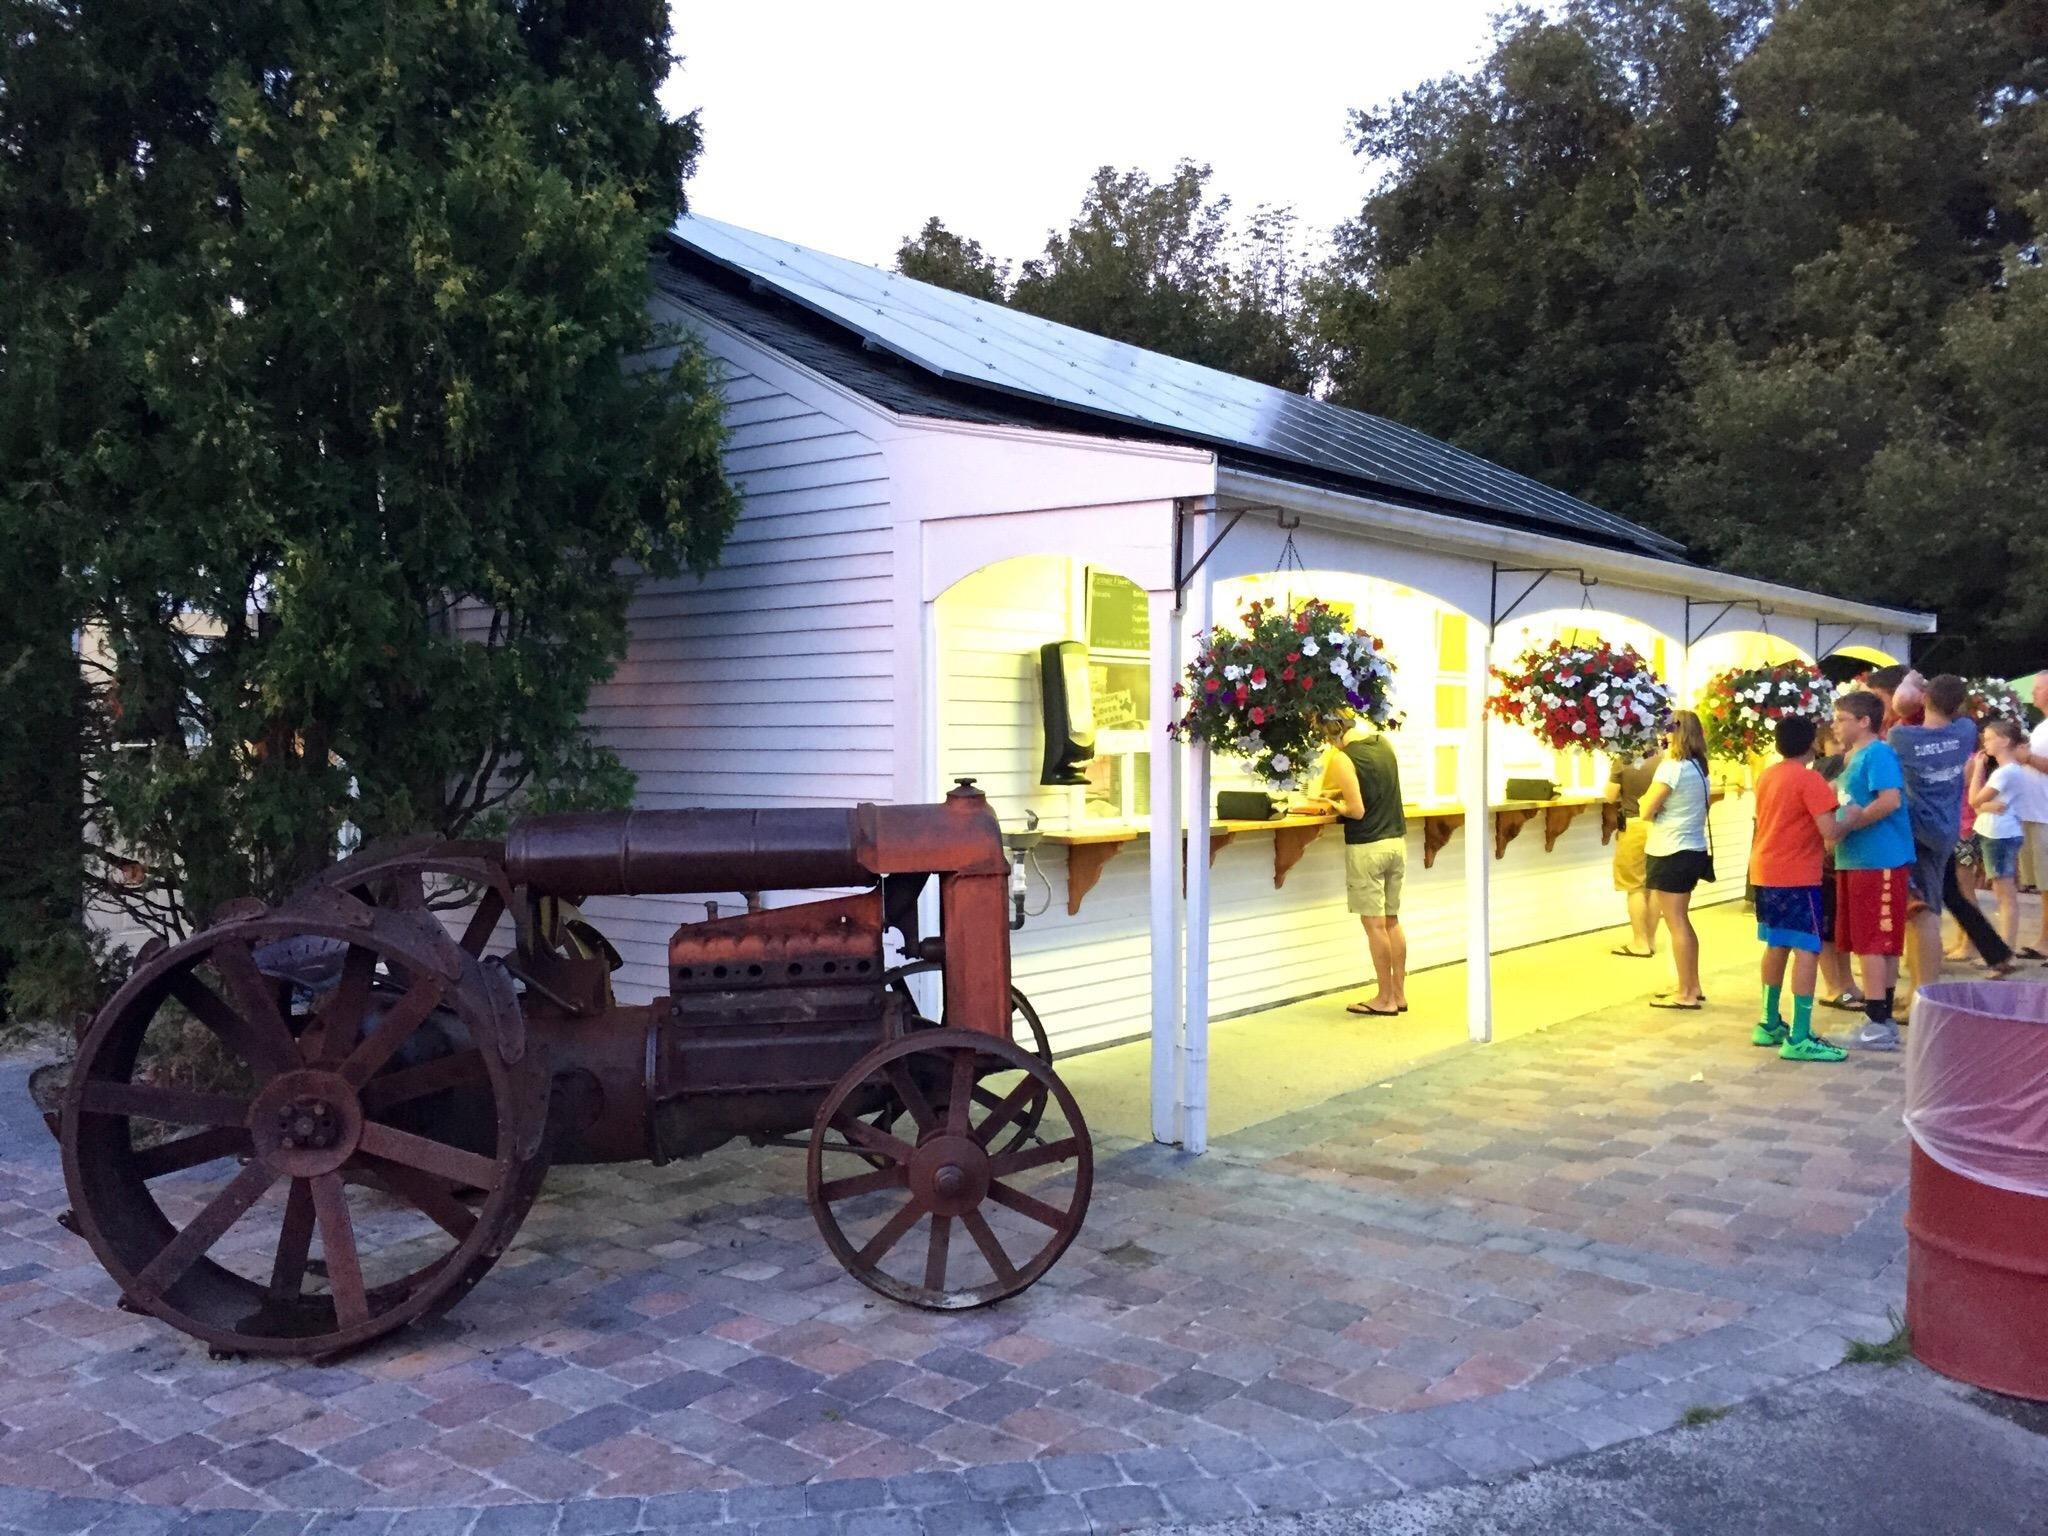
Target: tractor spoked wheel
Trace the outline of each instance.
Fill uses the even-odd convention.
[[[1049,1069],[1053,1059],[1048,1036],[1036,1010],[1020,988],[1012,987],[1011,1041]],[[1036,1088],[1003,1133],[998,1151],[1007,1152],[1043,1142],[1039,1132],[1047,1105],[1047,1095]],[[939,978],[934,984],[942,987],[943,963],[936,961],[916,961],[892,969],[886,980],[913,1007],[913,1028],[935,1028],[929,1020],[916,1013],[909,978],[928,975]],[[904,1113],[901,1101],[892,1101],[868,1120],[879,1129],[890,1130]],[[982,1088],[983,1108],[991,1108],[995,1101],[987,1088]],[[942,998],[937,1027],[946,1026]]]
[[[912,1033],[880,1047],[854,1066],[827,1095],[814,1124],[807,1162],[807,1198],[828,1247],[854,1277],[880,1293],[919,1307],[946,1311],[989,1304],[1025,1290],[1048,1270],[1081,1229],[1092,1187],[1092,1148],[1078,1105],[1052,1068],[1012,1043],[963,1030],[937,1029]],[[906,1107],[896,1131],[880,1129],[853,1110],[885,1087]],[[1058,1133],[1029,1148],[1008,1143],[1017,1120],[1033,1103]],[[864,1160],[881,1164],[857,1173]]]
[[[125,1306],[148,1312],[227,1353],[325,1356],[348,1350],[455,1303],[510,1244],[546,1170],[536,1127],[544,1106],[531,1081],[494,1049],[496,1021],[517,1004],[462,946],[418,922],[330,890],[273,912],[251,906],[141,966],[88,1029],[64,1094],[60,1131],[74,1224],[121,1287]],[[309,952],[335,958],[332,982],[315,995],[261,958]]]

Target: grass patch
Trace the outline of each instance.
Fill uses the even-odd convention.
[[[1730,1407],[1724,1406],[1695,1405],[1684,1410],[1679,1421],[1681,1427],[1691,1428],[1704,1426],[1715,1422],[1725,1417],[1734,1410]]]
[[[1872,1364],[1884,1366],[1896,1366],[1911,1356],[1911,1337],[1909,1327],[1896,1312],[1888,1312],[1894,1330],[1887,1339],[1880,1341],[1855,1340],[1848,1343],[1843,1359],[1844,1364]]]

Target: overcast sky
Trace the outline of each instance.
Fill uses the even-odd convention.
[[[933,215],[1011,261],[1040,251],[1048,229],[1071,218],[1093,169],[1106,163],[1162,176],[1183,156],[1214,165],[1213,186],[1244,210],[1262,202],[1293,205],[1306,227],[1322,231],[1357,210],[1369,169],[1348,150],[1346,113],[1478,59],[1497,0],[1367,0],[1168,6],[1112,0],[1043,0],[1027,6],[893,0],[856,4],[788,0],[776,5],[672,0],[683,65],[663,94],[672,110],[700,109],[706,149],[687,194],[694,211],[851,258],[888,266],[900,241]]]

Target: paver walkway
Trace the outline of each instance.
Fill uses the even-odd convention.
[[[802,1207],[798,1153],[736,1151],[688,1165],[556,1173],[513,1251],[452,1316],[328,1369],[214,1360],[185,1336],[123,1312],[87,1248],[54,1225],[65,1200],[53,1146],[0,1135],[0,1528],[129,1532],[569,1533],[743,1525],[786,1536],[1119,1530],[1160,1519],[1308,1508],[1526,1468],[1671,1425],[1690,1406],[1727,1403],[1837,1363],[1846,1337],[1882,1336],[1902,1296],[1900,1059],[1862,1056],[1838,1067],[1794,1067],[1748,1045],[1746,1008],[1667,1016],[1629,1006],[1472,1052],[1222,1139],[1204,1160],[1147,1145],[1104,1149],[1087,1229],[1046,1281],[1014,1302],[979,1313],[930,1316],[882,1301],[841,1274]],[[1749,996],[1737,972],[1711,984],[1727,1000]],[[26,1117],[8,1082],[7,1118]]]

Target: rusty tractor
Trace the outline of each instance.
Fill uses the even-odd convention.
[[[133,1310],[153,1315],[225,1353],[333,1357],[451,1307],[511,1245],[551,1163],[667,1162],[741,1139],[804,1149],[808,1203],[828,1249],[861,1282],[898,1301],[935,1310],[980,1306],[1017,1294],[1047,1272],[1079,1231],[1089,1202],[1093,1151],[1079,1107],[1052,1067],[1043,1026],[1009,979],[1008,861],[996,816],[968,780],[939,804],[822,809],[645,811],[538,816],[515,824],[504,842],[425,842],[364,850],[275,908],[236,902],[191,939],[147,953],[86,1031],[62,1090],[46,1100],[72,1202],[64,1223],[87,1240]],[[587,897],[823,891],[798,905],[744,907],[679,925],[669,943],[667,993],[641,1005],[614,1001],[615,951],[575,909]],[[921,935],[918,912],[935,877],[939,931]],[[892,929],[902,961],[886,963]]]

